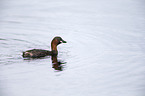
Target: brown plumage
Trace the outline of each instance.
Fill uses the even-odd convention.
[[[66,43],[66,41],[65,41],[60,37],[54,37],[54,38],[51,43],[51,51],[47,50],[37,49],[28,50],[24,52],[23,52],[22,56],[25,58],[38,58],[48,56],[48,55],[53,56],[55,55],[55,57],[58,53],[57,49],[57,45],[61,44],[62,43]]]

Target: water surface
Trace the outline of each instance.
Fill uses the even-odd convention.
[[[144,0],[124,0],[126,1],[118,0],[75,0],[71,1],[65,0],[19,0],[2,0],[0,3],[0,50],[0,95],[3,96],[70,96],[144,96],[145,84],[145,46],[145,28],[144,30],[145,22]],[[37,59],[24,60],[21,55],[23,51],[34,48],[45,49],[50,49],[51,40],[56,36],[60,36],[67,41],[67,44],[62,44],[58,46],[59,53],[58,57],[49,57]],[[53,64],[54,60],[58,63],[58,66]]]

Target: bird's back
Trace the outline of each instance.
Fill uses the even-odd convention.
[[[37,58],[44,57],[50,55],[52,55],[52,52],[47,50],[37,49],[31,49],[33,50],[29,50],[22,53],[24,54],[22,55],[25,59],[25,57],[32,58]]]

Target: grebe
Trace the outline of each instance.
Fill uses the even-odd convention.
[[[66,41],[65,41],[60,37],[54,37],[54,38],[51,43],[51,51],[48,50],[38,49],[26,50],[28,51],[23,52],[22,56],[25,58],[38,58],[47,56],[51,55],[49,56],[57,56],[58,52],[57,49],[57,45],[61,44],[62,43],[66,43]]]

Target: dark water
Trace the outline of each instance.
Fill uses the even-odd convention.
[[[0,3],[0,52],[0,96],[71,96],[145,96],[145,27],[145,9],[143,0],[105,0],[71,0],[73,1],[65,0],[1,0]],[[51,40],[56,36],[60,36],[67,41],[67,44],[62,44],[58,46],[59,53],[58,57],[53,57],[53,60],[57,61],[58,66],[52,64],[52,57],[48,57],[40,59],[36,59],[24,60],[21,56],[22,52],[26,50],[35,48],[46,49],[50,49]]]

